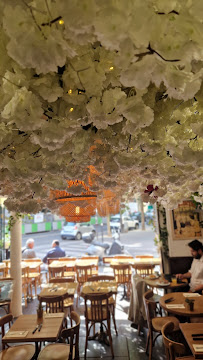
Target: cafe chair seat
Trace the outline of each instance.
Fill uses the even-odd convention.
[[[24,345],[20,345],[11,347],[0,352],[0,360],[31,360],[34,355],[35,351],[35,349],[34,345],[28,344]]]
[[[179,329],[179,320],[175,317],[170,316],[167,316],[163,317],[156,317],[152,319],[152,324],[154,331],[160,332],[162,328],[166,323],[170,321],[174,323],[174,331],[180,330]]]
[[[40,353],[38,357],[38,360],[66,360],[69,358],[70,350],[70,345],[68,344],[63,344],[57,343],[59,344],[50,344],[45,347]],[[75,351],[73,351],[73,358],[74,360],[75,352]]]
[[[38,360],[79,360],[79,337],[80,321],[80,317],[76,312],[72,311],[70,317],[71,321],[71,325],[74,320],[75,325],[69,328],[62,330],[61,335],[61,336],[64,340],[68,342],[69,343],[65,343],[61,344],[62,343],[51,344],[47,345],[40,353],[38,357]]]

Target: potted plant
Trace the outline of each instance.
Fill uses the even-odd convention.
[[[39,302],[37,310],[37,319],[40,321],[44,320],[43,319],[43,308],[41,302]]]
[[[190,311],[193,311],[194,309],[194,299],[192,299],[186,298],[185,301],[188,305]]]

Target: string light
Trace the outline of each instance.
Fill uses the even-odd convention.
[[[76,206],[75,211],[76,215],[79,215],[80,213],[80,207],[78,206]]]
[[[68,92],[68,94],[72,94],[72,89],[69,89]]]
[[[64,20],[60,19],[59,22],[60,25],[63,25],[64,24]]]
[[[108,69],[111,71],[115,68],[112,66]]]
[[[69,112],[73,112],[74,108],[72,106],[69,111]]]

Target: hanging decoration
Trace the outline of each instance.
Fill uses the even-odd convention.
[[[68,185],[68,191],[54,190],[51,191],[51,196],[57,203],[61,204],[59,211],[61,216],[65,217],[67,222],[86,222],[90,220],[90,217],[95,215],[96,209],[96,198],[97,196],[95,192],[90,191],[89,187],[83,181],[77,180],[71,180],[67,181]]]
[[[110,190],[104,190],[103,193],[103,197],[101,200],[97,200],[97,210],[99,215],[103,217],[110,215],[114,215],[118,213],[120,210],[120,201],[117,197],[115,193],[114,193]]]

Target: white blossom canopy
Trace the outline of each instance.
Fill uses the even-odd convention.
[[[0,188],[1,194],[9,196],[6,203],[9,210],[25,212],[36,212],[44,207],[53,208],[57,206],[49,197],[50,189],[66,190],[68,179],[88,180],[88,165],[93,165],[100,175],[91,174],[93,182],[92,191],[110,189],[120,194],[140,193],[144,200],[157,201],[172,207],[196,191],[200,199],[203,194],[203,97],[203,0],[73,0],[0,0],[0,84]]]

